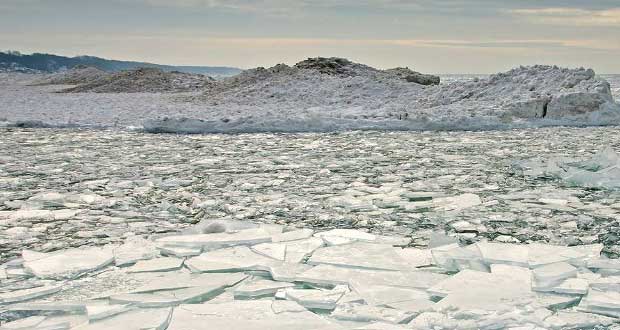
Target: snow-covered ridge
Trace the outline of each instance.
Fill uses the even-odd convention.
[[[348,61],[349,64],[335,69],[335,73],[299,64],[293,67],[280,65],[267,69],[254,69],[222,81],[191,101],[203,104],[209,110],[198,118],[168,118],[145,121],[144,128],[150,132],[180,132],[184,133],[278,131],[288,132],[303,131],[326,131],[356,129],[402,130],[447,129],[478,129],[565,125],[615,125],[620,123],[620,105],[614,102],[609,83],[595,75],[592,69],[568,69],[555,66],[523,66],[509,71],[466,82],[458,81],[442,85],[424,85],[410,82],[393,70],[378,70]]]
[[[82,83],[80,93],[56,93],[67,87],[62,85],[36,85],[38,76],[13,73],[0,73],[0,125],[51,127],[142,127],[148,132],[201,133],[274,132],[323,132],[353,130],[487,130],[557,126],[600,126],[620,124],[620,105],[614,102],[613,95],[617,96],[619,80],[614,76],[609,76],[613,89],[606,80],[587,69],[567,69],[550,66],[519,67],[509,71],[485,77],[448,78],[442,84],[432,85],[440,78],[415,72],[406,68],[382,70],[340,59],[305,60],[295,66],[277,65],[271,68],[247,70],[243,74],[222,80],[193,84],[192,79],[164,77],[149,73],[100,79],[86,71],[76,77],[64,76],[59,80],[67,81],[77,78],[93,79],[92,83]],[[180,91],[187,91],[182,94],[169,95]]]

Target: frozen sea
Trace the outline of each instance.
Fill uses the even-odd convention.
[[[558,155],[583,159],[607,147],[620,150],[620,128],[559,128],[479,132],[357,132],[322,134],[257,134],[185,136],[181,135],[157,135],[110,130],[66,129],[3,129],[0,151],[0,251],[3,260],[17,255],[25,248],[49,251],[61,248],[120,242],[128,233],[143,234],[173,231],[205,219],[225,218],[319,228],[362,228],[379,233],[411,236],[412,244],[423,246],[430,231],[443,230],[457,234],[466,242],[497,239],[524,243],[538,241],[567,245],[602,242],[610,254],[617,254],[620,235],[620,191],[596,190],[566,186],[563,182],[525,177],[514,170],[513,163],[520,160]],[[472,194],[479,197],[482,204],[469,205],[467,198],[453,209],[427,202],[432,197],[461,198]],[[67,211],[68,215],[38,214],[36,210]]]
[[[117,242],[128,232],[140,234],[172,231],[204,219],[224,217],[318,227],[368,228],[373,231],[412,235],[414,244],[432,230],[458,231],[465,241],[498,238],[520,242],[541,241],[563,244],[576,244],[606,241],[609,252],[617,255],[619,209],[617,192],[590,190],[563,186],[562,182],[538,180],[517,175],[511,166],[515,161],[556,155],[583,158],[607,147],[620,151],[620,128],[554,128],[475,132],[363,132],[296,134],[253,134],[188,136],[143,134],[119,129],[2,129],[0,144],[0,211],[72,209],[78,213],[58,221],[9,221],[0,219],[0,258],[6,259],[18,254],[24,248],[51,250],[67,247]],[[108,126],[137,117],[131,109],[140,109],[139,116],[148,116],[167,103],[171,111],[183,113],[183,107],[169,102],[168,96],[139,94],[130,97],[105,94],[49,94],[58,87],[37,87],[36,92],[23,86],[29,79],[20,76],[21,85],[9,84],[0,90],[5,101],[20,102],[20,109],[33,110],[0,114],[12,119],[66,122],[66,118],[78,118]],[[441,210],[407,203],[416,200],[406,196],[424,191],[439,196],[478,195],[482,200],[482,205],[462,210]],[[614,96],[620,100],[620,75],[602,75],[611,83]],[[483,75],[443,75],[444,83],[474,79]],[[90,106],[77,114],[62,106],[68,102],[79,104],[82,99]],[[550,198],[577,204],[555,208],[540,201]],[[59,200],[36,202],[37,195],[62,194]],[[84,195],[91,203],[83,203],[76,195]],[[40,101],[49,107],[49,112],[41,111]],[[24,97],[17,101],[7,97]],[[114,115],[105,114],[112,108]]]
[[[472,132],[359,132],[276,134],[215,134],[201,135],[147,134],[118,128],[0,128],[0,322],[16,329],[122,329],[198,329],[206,324],[233,329],[447,329],[502,328],[547,329],[580,328],[617,329],[619,272],[617,260],[599,259],[620,257],[620,190],[579,187],[553,178],[525,176],[516,165],[519,161],[560,156],[582,161],[603,150],[620,152],[620,127],[549,128]],[[0,89],[0,96],[21,94],[20,108],[33,111],[0,113],[14,119],[50,121],[84,117],[110,127],[142,114],[155,114],[166,101],[159,95],[91,96],[38,93]],[[197,243],[186,238],[207,221],[260,228],[235,231],[230,236],[270,232],[268,240],[307,233],[300,240],[237,246],[206,251],[158,243],[163,240]],[[98,108],[85,108],[83,113],[62,112],[66,101],[93,105],[93,96]],[[618,99],[620,75],[607,76]],[[313,237],[302,227],[324,235],[334,229],[358,229]],[[538,277],[562,280],[540,288]],[[474,76],[446,76],[444,81],[474,79]],[[535,269],[532,260],[551,264]],[[49,106],[49,113],[40,111],[40,101]],[[198,236],[207,242],[220,234]],[[342,286],[340,270],[349,274]],[[118,116],[103,115],[112,108]],[[170,104],[169,112],[183,110]],[[119,265],[123,258],[131,262]]]

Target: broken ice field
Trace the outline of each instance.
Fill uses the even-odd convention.
[[[116,131],[4,130],[0,156],[0,329],[159,329],[163,330],[226,329],[617,329],[620,321],[620,203],[616,172],[619,130],[613,128],[579,129],[551,128],[502,132],[451,132],[401,133],[355,132],[338,134],[158,136]]]

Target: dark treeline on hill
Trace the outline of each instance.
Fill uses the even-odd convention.
[[[141,62],[110,60],[92,56],[86,56],[68,57],[49,54],[35,53],[28,55],[13,51],[0,52],[0,67],[20,67],[45,72],[55,72],[72,68],[79,65],[86,66],[93,66],[105,71],[116,72],[124,70],[130,70],[143,67],[152,68],[158,68],[167,71],[175,71],[216,76],[229,76],[241,72],[239,68],[225,67],[187,66],[177,66],[163,65]]]

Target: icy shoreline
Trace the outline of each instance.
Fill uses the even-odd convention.
[[[417,131],[434,130],[463,131],[498,130],[560,126],[580,127],[591,126],[615,126],[620,124],[620,105],[610,102],[618,95],[620,78],[613,76],[606,77],[612,84],[611,89],[601,80],[585,70],[570,70],[545,67],[543,69],[525,68],[487,78],[450,77],[451,82],[437,86],[415,86],[403,80],[391,80],[384,77],[374,78],[372,74],[350,77],[338,77],[310,74],[306,71],[270,74],[257,80],[254,76],[243,78],[231,82],[226,89],[205,94],[187,93],[174,95],[159,93],[134,93],[130,94],[80,93],[64,94],[54,93],[68,86],[28,86],[37,76],[21,74],[0,74],[0,126],[141,129],[147,132],[188,133],[323,132],[365,130],[394,131]]]

